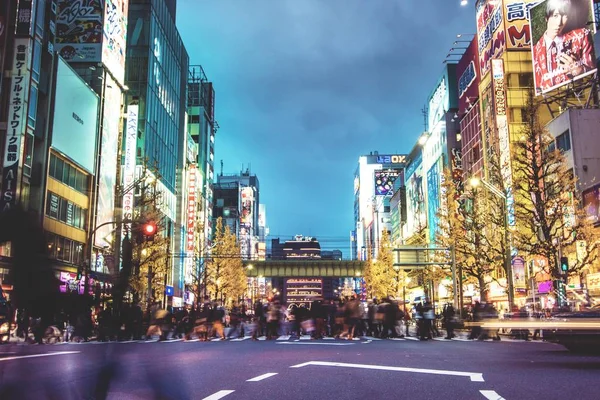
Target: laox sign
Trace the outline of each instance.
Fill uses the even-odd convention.
[[[402,164],[406,162],[406,156],[404,155],[379,155],[381,156],[377,156],[377,163],[380,164]]]

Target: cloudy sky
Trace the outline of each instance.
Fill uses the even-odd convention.
[[[346,259],[349,255],[349,233],[353,226],[353,176],[359,156],[377,150],[382,154],[408,153],[424,128],[421,110],[443,69],[443,62],[458,33],[475,33],[474,0],[465,8],[456,0],[178,0],[177,24],[190,57],[190,64],[201,64],[216,90],[216,118],[221,128],[217,133],[215,168],[218,173],[222,159],[225,173],[237,173],[248,168],[259,178],[261,202],[266,204],[266,214],[272,237],[288,238],[300,234],[317,237],[326,249],[341,248]]]

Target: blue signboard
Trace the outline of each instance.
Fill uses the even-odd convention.
[[[172,286],[166,286],[165,292],[167,296],[173,296],[174,294],[174,287]]]

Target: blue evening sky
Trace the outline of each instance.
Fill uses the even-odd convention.
[[[466,7],[460,7],[460,0],[178,0],[177,25],[190,57],[190,64],[201,64],[216,90],[216,119],[221,127],[216,136],[215,172],[220,172],[220,159],[224,162],[224,173],[237,173],[249,166],[260,182],[261,203],[266,204],[266,214],[272,237],[287,239],[296,234],[318,237],[325,249],[341,249],[349,257],[349,233],[353,227],[353,176],[359,156],[377,150],[382,154],[408,153],[424,128],[421,110],[443,69],[442,64],[458,33],[475,33],[474,0]]]

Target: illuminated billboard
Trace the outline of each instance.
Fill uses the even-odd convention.
[[[482,78],[490,71],[490,60],[501,56],[505,47],[505,37],[503,12],[501,0],[479,0],[476,5],[477,36],[478,42],[478,50],[480,78]]]
[[[468,46],[457,65],[456,70],[458,81],[458,102],[459,114],[464,114],[475,101],[479,97],[478,93],[479,79],[479,69],[477,68],[478,62],[477,41],[475,37]]]
[[[591,221],[595,223],[600,220],[600,185],[595,185],[594,187],[587,189],[582,192],[583,203],[583,207],[585,210],[588,217]]]
[[[130,104],[127,108],[127,122],[125,130],[125,150],[123,168],[123,186],[126,191],[123,195],[123,218],[131,220],[133,218],[134,200],[134,190],[130,187],[134,184],[136,172],[137,140],[139,106],[136,104]],[[132,224],[126,224],[126,226],[129,230]]]
[[[429,227],[429,238],[431,243],[435,243],[435,237],[438,226],[438,218],[437,214],[442,204],[440,192],[441,182],[442,159],[441,157],[436,160],[432,166],[427,172],[427,208]]]
[[[115,196],[115,188],[117,176],[117,160],[119,145],[118,141],[121,113],[121,91],[110,75],[106,75],[104,91],[105,100],[103,104],[103,118],[100,148],[101,156],[99,174],[99,181],[97,209],[97,217],[96,226],[114,220]],[[101,247],[109,246],[111,244],[106,240],[115,227],[107,225],[98,229],[95,236],[95,245]]]
[[[187,184],[186,230],[186,250],[187,256],[185,280],[186,283],[191,283],[193,279],[192,275],[195,271],[195,263],[194,254],[196,250],[196,232],[197,210],[197,199],[198,179],[197,168],[196,164],[192,164],[188,167]]]
[[[323,280],[320,278],[289,278],[285,280],[285,296],[288,306],[292,305],[301,306],[309,306],[316,299],[322,297],[323,293]]]
[[[442,77],[432,95],[430,96],[428,104],[428,129],[431,131],[438,121],[442,120],[445,113],[449,109],[448,102],[448,85],[445,77]]]
[[[375,195],[381,195],[385,196],[388,195],[392,195],[394,191],[394,184],[396,180],[400,174],[400,170],[394,170],[391,169],[387,170],[374,170],[375,186]]]
[[[506,48],[509,50],[521,49],[525,50],[529,50],[531,45],[531,34],[528,16],[530,8],[541,2],[538,0],[504,0],[504,23],[506,35]]]
[[[13,78],[8,88],[9,92],[9,99],[7,128],[4,153],[2,175],[2,194],[0,208],[3,211],[15,204],[17,200],[17,195],[19,164],[21,155],[23,135],[25,129],[27,117],[25,111],[26,107],[20,106],[28,101],[27,96],[29,93],[29,82],[30,84],[28,65],[28,49],[29,39],[20,39],[18,38],[14,40],[14,55],[12,71]]]
[[[409,237],[418,232],[426,228],[425,197],[425,189],[423,179],[423,169],[421,156],[412,161],[407,169],[405,177],[406,183],[407,219],[405,236]]]
[[[593,7],[592,0],[545,0],[530,9],[530,20],[532,36],[532,47],[531,45],[535,90],[537,95],[543,94],[596,72],[596,67],[593,37],[595,30]]]
[[[56,36],[55,49],[59,55],[69,62],[101,62],[102,56],[103,21],[104,14],[103,5],[104,0],[58,0],[57,5],[58,9],[56,25]]]
[[[506,83],[504,71],[503,59],[494,59],[492,62],[492,71],[494,98],[496,125],[498,137],[498,144],[500,160],[500,172],[502,176],[504,187],[507,193],[507,203],[509,226],[515,226],[514,205],[514,197],[512,191],[512,173],[510,147],[510,135],[509,133],[506,96]]]
[[[98,115],[99,97],[80,77],[76,72],[72,70],[64,60],[59,57],[57,67],[52,138],[52,147],[64,154],[90,173],[95,175],[95,163],[96,141],[98,122]]]
[[[105,8],[104,15],[102,50],[102,61],[120,84],[124,85],[124,75],[126,48],[127,18],[128,12],[128,4],[129,0],[105,0],[104,4]]]

